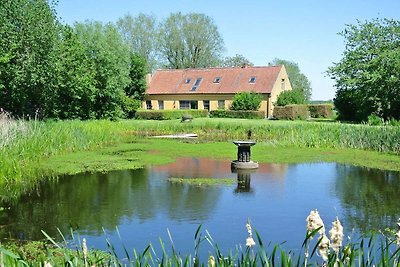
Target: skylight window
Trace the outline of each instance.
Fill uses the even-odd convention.
[[[220,83],[221,79],[221,77],[216,77],[213,82],[214,83]]]
[[[197,90],[199,85],[200,85],[200,83],[202,80],[202,78],[197,78],[191,89],[191,91],[196,91]]]
[[[256,78],[257,77],[253,76],[249,79],[249,83],[255,83],[256,82]]]
[[[189,84],[191,80],[190,78],[186,78],[185,80],[185,84]]]

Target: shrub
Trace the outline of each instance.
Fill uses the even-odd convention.
[[[284,106],[292,104],[305,104],[306,101],[302,92],[298,90],[292,90],[288,91],[284,91],[280,93],[275,104],[275,105],[280,106]]]
[[[376,115],[376,114],[372,114],[368,116],[368,124],[374,126],[379,126],[383,125],[383,119]]]
[[[214,110],[210,111],[210,117],[215,118],[234,118],[253,119],[262,119],[265,117],[265,113],[262,111],[247,111],[241,110],[243,111],[227,110]]]
[[[333,117],[333,105],[329,104],[309,104],[308,107],[310,113],[310,117],[315,118],[329,118]]]
[[[135,115],[136,120],[137,119],[156,120],[165,120],[180,119],[184,116],[190,116],[193,118],[203,117],[207,117],[208,115],[208,111],[206,110],[138,110]]]
[[[236,93],[233,99],[232,104],[230,108],[232,110],[240,110],[245,111],[251,110],[255,111],[259,109],[261,104],[262,99],[261,95],[254,92],[238,92],[240,93]]]
[[[134,118],[135,116],[136,111],[140,108],[141,104],[141,101],[127,96],[123,96],[122,108],[124,112],[126,118]]]
[[[287,105],[283,107],[279,106],[274,107],[274,110],[273,115],[275,119],[285,119],[287,120],[306,119],[309,117],[309,113],[307,105]]]

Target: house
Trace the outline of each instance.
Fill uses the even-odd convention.
[[[264,111],[266,117],[271,116],[273,111],[273,104],[276,100],[278,95],[283,91],[292,89],[285,67],[283,66],[261,66],[253,67],[249,66],[237,67],[210,68],[190,69],[170,69],[158,70],[150,77],[148,77],[148,87],[145,100],[142,108],[158,110],[167,109],[205,109],[209,110],[222,109],[229,109],[233,98],[236,93],[246,91],[252,91],[262,95],[262,101],[260,110]]]

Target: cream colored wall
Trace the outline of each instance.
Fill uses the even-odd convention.
[[[273,110],[274,104],[277,100],[278,95],[283,91],[293,90],[287,74],[285,67],[283,66],[273,86],[271,93],[271,94],[269,101],[268,99],[269,105],[267,112],[268,117],[269,116],[273,115]],[[282,87],[281,82],[283,78],[284,80],[284,90],[282,90]]]
[[[190,101],[197,100],[198,102],[198,109],[204,109],[203,100],[210,100],[210,110],[218,110],[218,100],[225,100],[225,109],[229,109],[232,103],[233,94],[223,94],[219,95],[150,95],[146,97],[146,100],[151,101],[154,111],[159,109],[158,103],[158,99],[164,101],[164,110],[173,109],[179,109],[179,100],[186,100]],[[263,97],[260,108],[259,110],[263,111],[267,113],[268,109],[270,106],[268,103],[269,99],[269,95],[263,95]],[[143,100],[142,108],[146,110],[146,101]]]
[[[233,94],[222,94],[220,95],[150,95],[146,97],[146,100],[151,101],[153,109],[158,110],[159,108],[158,104],[158,100],[164,101],[164,109],[179,109],[179,100],[186,100],[190,101],[197,100],[198,102],[198,109],[204,109],[203,100],[210,100],[210,110],[214,110],[218,109],[218,100],[225,100],[225,109],[229,108],[232,102]],[[146,101],[143,100],[142,107],[144,109],[146,109]]]

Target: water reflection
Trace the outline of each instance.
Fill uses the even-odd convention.
[[[251,184],[251,173],[253,173],[257,171],[258,170],[246,170],[236,169],[232,169],[233,174],[234,173],[237,173],[237,186],[235,190],[235,193],[252,193]]]
[[[198,225],[203,223],[203,229],[209,230],[221,246],[232,248],[246,239],[245,221],[250,218],[259,232],[267,238],[267,242],[277,243],[288,241],[284,244],[290,248],[298,248],[303,240],[305,232],[305,219],[311,209],[317,208],[327,225],[338,216],[344,224],[347,233],[353,228],[360,232],[394,226],[397,219],[400,215],[400,177],[399,173],[374,170],[330,163],[288,165],[284,164],[260,164],[258,169],[251,173],[246,172],[232,173],[230,161],[220,161],[204,158],[180,158],[171,164],[143,169],[79,175],[62,177],[56,182],[43,183],[38,189],[22,197],[19,201],[0,213],[0,234],[2,238],[11,237],[36,240],[43,238],[42,229],[52,236],[58,236],[57,226],[64,233],[69,233],[70,227],[79,228],[80,235],[86,235],[91,244],[98,247],[105,242],[103,229],[113,236],[116,225],[125,239],[126,248],[144,248],[150,241],[157,243],[158,237],[163,235],[168,227],[171,231],[175,242],[186,248],[192,248],[192,237]],[[199,178],[237,178],[238,184],[201,187],[169,182],[168,177]]]
[[[341,200],[344,207],[344,211],[348,224],[353,228],[359,229],[363,232],[366,232],[377,229],[383,229],[387,227],[394,229],[397,221],[400,216],[400,176],[398,172],[391,172],[365,168],[342,165],[336,165],[337,176],[335,189],[337,195]]]

